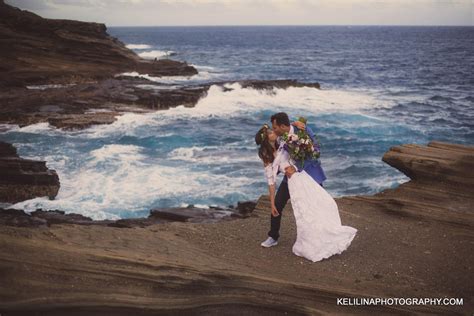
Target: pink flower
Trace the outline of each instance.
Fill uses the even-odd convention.
[[[289,140],[292,141],[297,141],[299,139],[297,135],[295,134],[290,134],[289,136]]]

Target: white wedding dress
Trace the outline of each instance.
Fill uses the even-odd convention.
[[[356,234],[357,229],[349,226],[342,226],[337,205],[335,201],[328,192],[324,189],[307,173],[304,171],[294,173],[288,180],[288,187],[292,206],[296,222],[297,230],[297,237],[292,249],[294,254],[316,262],[329,257],[335,254],[339,254],[348,248]],[[290,159],[287,151],[280,147],[273,163],[265,167],[268,184],[276,184],[277,171],[280,171],[284,173],[284,169],[290,165]]]

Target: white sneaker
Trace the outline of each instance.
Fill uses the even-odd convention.
[[[278,241],[273,239],[272,237],[268,237],[265,241],[261,243],[261,246],[264,247],[268,248],[274,246],[278,245]]]

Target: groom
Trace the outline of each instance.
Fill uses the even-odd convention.
[[[323,170],[320,164],[319,160],[309,159],[304,161],[304,169],[301,169],[302,161],[296,161],[296,166],[301,170],[297,170],[292,166],[285,168],[285,175],[276,193],[275,200],[275,206],[278,212],[277,216],[271,215],[271,228],[268,234],[269,237],[264,241],[260,245],[267,248],[269,247],[276,246],[278,242],[282,212],[290,197],[288,187],[287,179],[296,172],[300,172],[304,170],[318,183],[322,186],[323,182],[326,178]],[[280,146],[282,141],[281,136],[287,132],[296,134],[299,129],[304,129],[307,133],[313,142],[313,144],[316,144],[314,133],[307,125],[301,122],[294,123],[298,126],[291,125],[288,115],[283,112],[274,114],[271,118],[272,129],[278,136],[277,145]]]

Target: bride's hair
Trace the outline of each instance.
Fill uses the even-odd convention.
[[[256,144],[260,146],[258,150],[258,154],[265,164],[272,163],[274,159],[273,150],[274,150],[269,140],[267,131],[269,127],[265,124],[257,133],[255,136],[255,140]]]

